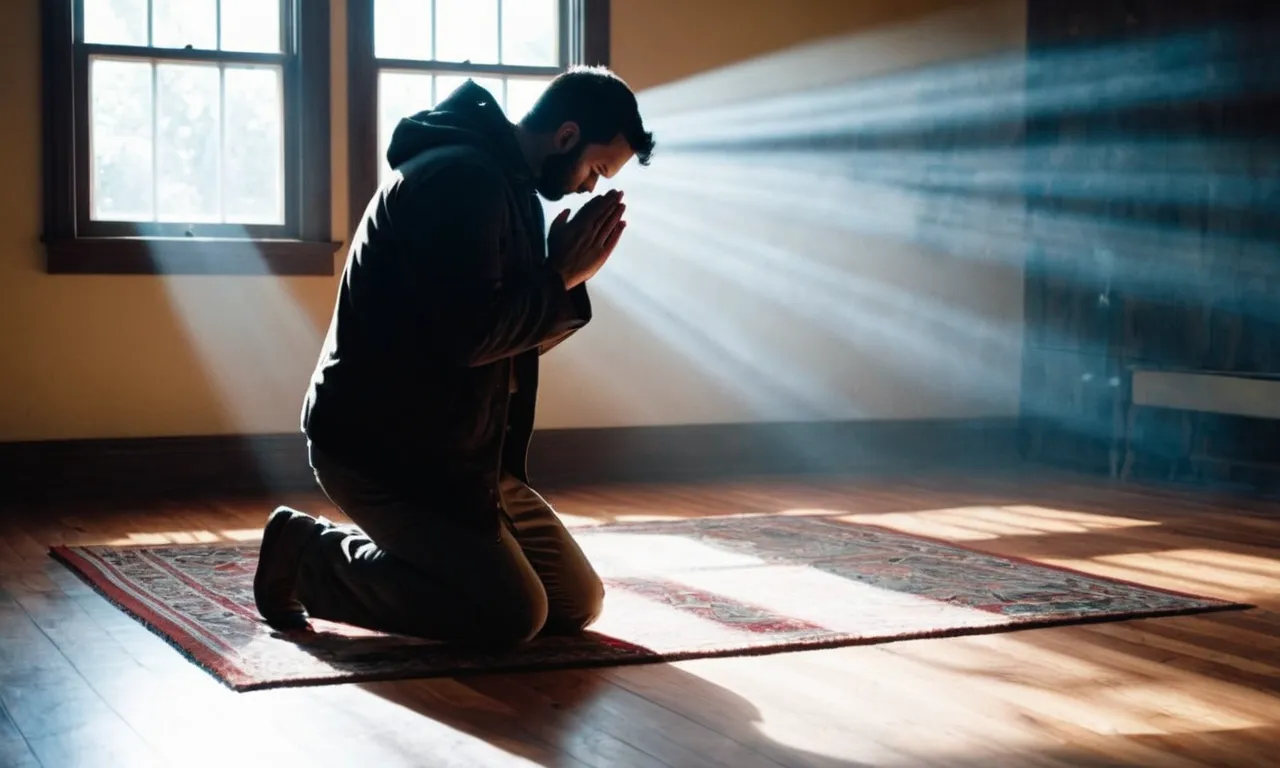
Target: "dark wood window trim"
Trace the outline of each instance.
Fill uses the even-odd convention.
[[[246,232],[250,237],[223,237],[214,229],[209,236],[185,236],[158,228],[147,230],[88,222],[88,128],[85,48],[78,44],[77,21],[83,0],[45,0],[41,3],[44,179],[43,243],[48,274],[123,274],[334,275],[334,256],[342,242],[334,242],[331,229],[330,62],[329,0],[284,0],[289,10],[282,30],[288,43],[284,56],[286,225]],[[199,51],[165,50],[163,58],[199,58]]]
[[[507,73],[518,74],[551,74],[562,70],[571,64],[609,65],[610,0],[560,0],[562,17],[569,22],[561,27],[561,63],[559,67],[486,66],[440,62],[378,61],[374,53],[374,0],[348,0],[348,37],[349,203],[349,225],[352,232],[358,227],[370,199],[379,186],[379,154],[377,127],[377,98],[378,70],[383,67],[399,69],[428,69],[439,72],[448,71],[463,74]]]

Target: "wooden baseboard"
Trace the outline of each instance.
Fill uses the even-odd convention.
[[[544,431],[534,435],[529,469],[533,480],[557,485],[562,482],[671,480],[750,475],[819,474],[932,467],[997,466],[1016,460],[1017,419],[943,419],[721,424]]]
[[[543,430],[534,435],[529,464],[532,480],[540,486],[619,481],[686,480],[711,477],[957,468],[1001,467],[1016,461],[1016,418],[697,425],[618,428]],[[305,440],[298,434],[44,441],[0,443],[0,463],[7,478],[0,487],[0,496],[15,500],[39,499],[221,496],[316,490],[307,461]]]
[[[1169,481],[1213,487],[1234,488],[1272,495],[1280,490],[1280,418],[1151,406],[1136,403],[1130,409],[1129,430],[1125,444],[1124,476],[1128,479]],[[1232,401],[1231,406],[1245,405],[1247,401]],[[1253,410],[1267,413],[1263,407]]]

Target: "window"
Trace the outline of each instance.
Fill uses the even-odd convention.
[[[335,243],[330,242],[329,48],[328,3],[323,0],[49,0],[43,4],[46,190],[44,237],[49,271],[91,273],[254,273],[333,274]]]
[[[348,0],[350,131],[351,227],[357,226],[371,195],[390,171],[384,156],[392,133],[399,119],[434,106],[470,77],[491,92],[513,123],[526,113],[550,81],[572,63],[607,64],[608,0]]]

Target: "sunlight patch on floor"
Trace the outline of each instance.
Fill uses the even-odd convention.
[[[1165,551],[1158,553],[1169,560],[1185,562],[1201,569],[1210,568],[1217,572],[1222,569],[1242,574],[1253,574],[1280,580],[1280,559],[1208,549],[1182,549]]]
[[[903,533],[953,541],[978,541],[1014,537],[1042,536],[1068,533],[1085,533],[1161,525],[1152,521],[1033,506],[969,506],[961,507],[880,514],[852,514],[833,518],[842,522],[882,526]]]
[[[1151,583],[1171,589],[1203,592],[1211,589],[1213,596],[1235,600],[1244,600],[1280,596],[1280,568],[1274,561],[1259,557],[1205,549],[1172,549],[1137,553],[1102,555],[1085,560],[1059,561],[1069,566],[1142,583]]]
[[[217,531],[203,530],[131,532],[125,536],[107,540],[102,545],[114,547],[143,546],[160,546],[178,544],[208,544],[224,542],[256,541],[261,539],[262,529],[226,529]]]
[[[987,756],[1035,746],[1033,731],[1009,727],[998,702],[978,712],[967,697],[948,698],[939,691],[935,680],[918,685],[895,674],[903,665],[873,647],[841,649],[850,653],[819,651],[757,659],[739,658],[683,662],[677,664],[681,671],[698,677],[723,690],[722,698],[741,702],[705,716],[726,718],[738,729],[746,719],[763,737],[798,755],[818,756],[817,761],[793,756],[794,765],[825,765],[827,759],[847,761],[852,765],[947,765],[943,752],[962,751],[971,756]],[[819,659],[834,659],[838,653],[840,662],[826,669],[814,670]],[[921,757],[932,752],[931,745],[936,745],[939,761],[921,763]],[[957,720],[976,720],[975,727],[957,727]],[[826,681],[821,687],[812,685],[817,678]],[[998,758],[981,764],[1000,765]]]
[[[257,541],[261,539],[263,531],[260,527],[251,529],[226,529],[219,531],[222,537],[230,541],[244,542]]]
[[[792,508],[776,513],[780,516],[797,517],[831,517],[850,514],[848,510],[841,510],[818,508]]]
[[[965,638],[943,644],[933,641],[895,645],[888,649],[896,656],[920,665],[922,676],[945,686],[949,681],[980,696],[982,691],[1099,733],[1150,734],[1194,733],[1268,726],[1266,710],[1274,708],[1273,698],[1256,689],[1215,678],[1208,670],[1166,664],[1160,654],[1140,655],[1124,651],[1126,644],[1115,639],[1137,631],[1131,621],[1085,626]],[[1156,635],[1144,635],[1145,645],[1162,641]]]
[[[1214,678],[1203,671],[1168,665],[1157,657],[1144,657],[1081,641],[1078,627],[972,637],[917,641],[793,654],[760,660],[734,659],[680,662],[677,667],[740,696],[762,735],[789,747],[828,756],[893,765],[893,752],[910,751],[918,759],[936,742],[938,765],[949,764],[947,757],[968,760],[987,755],[991,765],[1006,764],[1000,758],[1060,747],[1064,739],[1084,748],[1092,743],[1106,747],[1111,739],[1203,734],[1263,729],[1273,725],[1274,698],[1253,688]],[[817,679],[828,681],[819,691],[805,683]]]

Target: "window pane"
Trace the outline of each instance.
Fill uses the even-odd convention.
[[[498,33],[497,0],[436,0],[437,14],[436,56],[439,60],[456,62],[469,61],[476,63],[498,63]]]
[[[217,0],[152,0],[153,16],[153,36],[152,45],[158,47],[181,48],[191,45],[194,49],[217,49]]]
[[[488,90],[500,107],[504,104],[503,78],[497,77],[470,77],[463,75],[439,75],[437,79],[436,91],[437,103],[442,102],[469,79],[474,80],[476,84]]]
[[[549,84],[550,79],[514,78],[509,78],[507,84],[507,106],[506,111],[508,118],[514,122],[518,122],[533,106]]]
[[[147,0],[84,0],[84,38],[87,43],[148,46]]]
[[[225,221],[246,224],[284,224],[283,105],[280,71],[275,68],[228,67],[224,73],[225,135],[223,142],[223,204]]]
[[[378,108],[378,149],[383,178],[390,169],[386,161],[386,152],[393,132],[400,119],[434,106],[432,91],[432,74],[397,72],[380,72],[379,77]]]
[[[272,53],[280,53],[280,9],[279,0],[220,0],[221,20],[221,50]]]
[[[136,221],[153,219],[152,168],[152,68],[150,63],[101,59],[93,59],[90,70],[91,110],[90,140],[92,164],[91,216],[96,219]]]
[[[558,0],[502,0],[502,64],[544,66],[555,66],[559,64]]]
[[[220,164],[219,160],[220,106],[219,102],[220,74],[217,65],[199,64],[157,64],[157,123],[157,220],[182,223],[213,222],[220,220]]]
[[[431,0],[375,0],[375,56],[381,58],[423,60],[431,60],[432,31]]]

